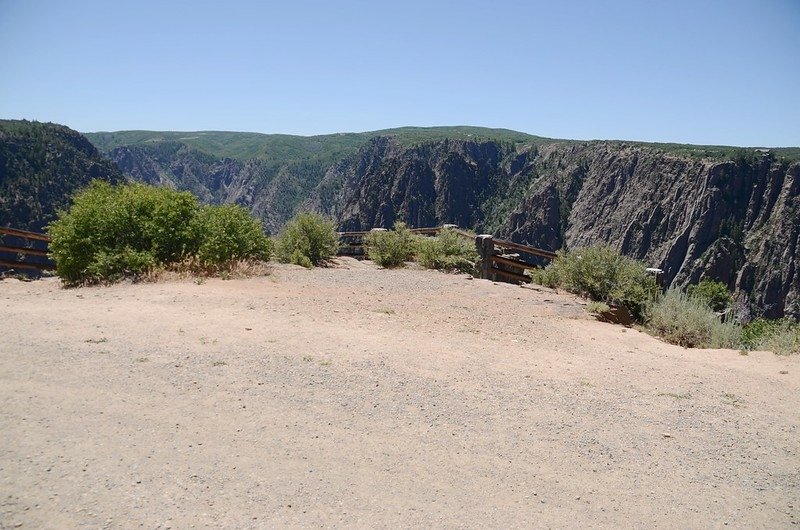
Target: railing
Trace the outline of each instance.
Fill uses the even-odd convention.
[[[54,263],[48,257],[48,246],[50,239],[46,234],[5,227],[0,227],[0,270],[8,269],[39,272],[54,269]]]
[[[480,277],[497,281],[504,281],[514,283],[527,283],[531,281],[531,277],[525,271],[543,267],[545,260],[553,260],[558,255],[554,252],[505,240],[496,240],[490,235],[484,234],[476,236],[476,248],[481,258],[480,263]]]
[[[481,278],[516,283],[531,281],[531,277],[524,272],[542,267],[545,260],[552,260],[558,255],[554,252],[505,240],[496,240],[490,235],[475,235],[454,225],[444,225],[439,227],[422,228],[410,229],[412,233],[419,235],[435,236],[445,227],[455,230],[458,234],[475,242],[476,249],[480,257],[480,265],[479,269]],[[339,255],[348,256],[362,259],[366,257],[364,247],[364,237],[371,231],[338,232],[341,244]]]
[[[556,258],[557,254],[554,252],[541,249],[530,246],[520,244],[505,240],[494,240],[494,244],[496,248],[516,250],[523,253],[552,260]]]
[[[435,236],[444,228],[450,228],[463,237],[474,241],[480,258],[480,278],[514,282],[528,282],[532,280],[525,272],[542,266],[541,260],[553,260],[557,255],[553,252],[505,240],[496,240],[490,235],[475,235],[454,225],[442,225],[444,226],[409,229],[413,233],[418,235]],[[39,272],[54,269],[54,263],[48,258],[48,245],[51,239],[45,234],[10,228],[0,227],[0,270],[8,269]],[[364,238],[370,231],[338,232],[341,244],[339,254],[359,258],[365,258]],[[522,259],[524,254],[529,259]]]
[[[387,230],[378,228],[368,231],[353,231],[339,232],[340,244],[339,255],[353,257],[359,259],[363,259],[367,256],[364,247],[364,237],[372,231],[378,231]],[[475,238],[474,234],[461,229],[454,225],[444,225],[436,227],[430,227],[416,228],[408,229],[415,235],[435,236],[444,228],[452,228],[460,235],[471,240]]]

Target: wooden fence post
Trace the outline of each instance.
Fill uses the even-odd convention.
[[[483,234],[476,236],[475,242],[476,249],[480,257],[480,279],[491,279],[492,259],[494,252],[494,245],[493,236],[489,234]]]

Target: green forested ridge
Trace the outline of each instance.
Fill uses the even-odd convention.
[[[503,141],[516,144],[559,143],[605,143],[616,146],[632,146],[656,148],[665,152],[684,156],[705,157],[715,159],[729,158],[733,159],[743,154],[752,154],[756,148],[712,145],[702,145],[611,140],[571,140],[546,138],[512,130],[465,126],[443,126],[439,127],[405,127],[358,133],[344,133],[310,136],[221,131],[145,131],[141,130],[83,133],[101,152],[110,152],[116,147],[138,145],[153,145],[165,142],[178,142],[217,157],[244,160],[252,158],[262,158],[279,162],[290,160],[317,159],[333,161],[365,144],[369,139],[381,136],[392,137],[405,146],[447,139]],[[767,149],[776,156],[792,160],[800,160],[800,147],[780,147]]]
[[[118,147],[138,145],[156,145],[160,143],[177,142],[220,158],[231,158],[241,160],[260,158],[280,162],[310,159],[318,159],[334,161],[339,157],[356,150],[370,139],[379,136],[393,137],[403,144],[415,144],[446,139],[495,140],[517,143],[546,139],[524,133],[503,129],[492,129],[479,127],[455,126],[451,127],[407,127],[359,133],[341,133],[313,136],[303,136],[241,132],[213,131],[182,132],[170,131],[125,131],[85,133],[86,137],[103,152],[109,152]]]
[[[309,137],[275,134],[215,131],[184,132],[134,131],[86,133],[85,136],[103,152],[110,152],[116,148],[126,146],[155,146],[161,143],[181,143],[219,158],[231,158],[239,160],[258,158],[281,162],[288,160],[322,157],[334,158],[343,152],[357,148],[367,137],[362,134],[341,134]]]
[[[78,189],[84,187],[94,178],[112,182],[120,182],[126,180],[114,163],[102,156],[84,136],[62,125],[16,120],[0,120],[0,226],[7,226],[38,231],[55,218],[56,211],[68,206],[71,195]]]

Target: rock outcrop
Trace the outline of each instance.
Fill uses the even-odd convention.
[[[658,148],[614,142],[555,142],[521,146],[494,142],[446,141],[410,147],[379,137],[329,171],[305,205],[338,219],[342,229],[353,230],[390,226],[399,220],[416,227],[452,223],[493,233],[523,243],[551,250],[605,243],[665,271],[666,281],[677,287],[709,277],[721,281],[748,298],[767,316],[800,316],[800,241],[800,162],[791,162],[749,149],[730,160],[671,153]]]
[[[732,161],[719,161],[671,156],[655,149],[596,144],[566,148],[555,147],[542,153],[552,171],[535,180],[528,195],[498,232],[515,240],[550,248],[565,247],[570,248],[608,242],[627,255],[664,270],[667,281],[677,287],[709,277],[723,282],[738,292],[748,293],[767,316],[800,315],[800,278],[797,267],[800,251],[798,244],[800,197],[800,163],[777,161],[768,155],[759,155]],[[562,216],[554,215],[557,207]]]
[[[449,222],[464,227],[481,227],[491,220],[501,218],[515,195],[521,192],[520,185],[527,182],[525,176],[509,179],[518,156],[513,145],[487,141],[446,140],[415,146],[405,146],[383,136],[372,140],[357,153],[331,168],[311,195],[305,206],[323,213],[337,220],[343,230],[360,230],[375,227],[390,227],[398,220],[413,226],[431,226]]]

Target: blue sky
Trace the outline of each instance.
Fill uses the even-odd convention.
[[[800,145],[800,0],[652,1],[472,1],[284,1],[84,1],[0,0],[0,117],[59,122],[82,131],[137,129],[168,130],[231,130],[304,135],[373,130],[406,125],[472,125],[508,128],[550,137],[582,139],[619,139],[758,146]]]

